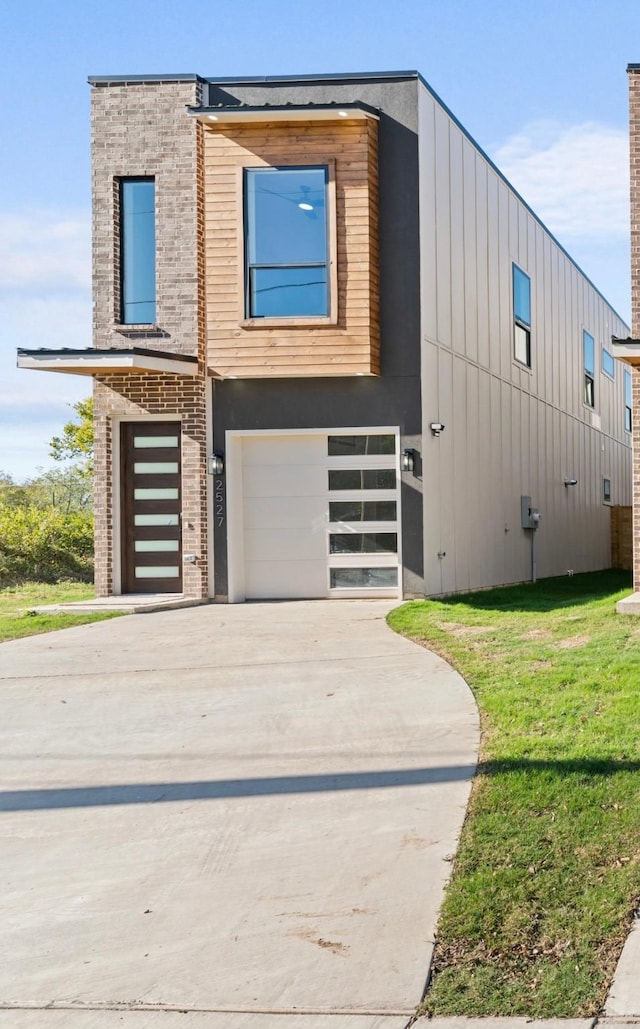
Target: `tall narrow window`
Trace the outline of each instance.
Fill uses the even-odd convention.
[[[632,431],[632,378],[630,369],[625,368],[624,373],[624,391],[625,413],[625,429],[628,433]]]
[[[127,178],[120,181],[120,194],[121,314],[122,324],[154,324],[156,320],[155,217],[155,180],[147,178]]]
[[[514,263],[513,268],[513,296],[514,318],[514,354],[516,359],[527,367],[531,367],[531,287],[530,278],[519,268]]]
[[[595,346],[593,336],[585,330],[583,330],[583,350],[584,372],[584,403],[588,406],[593,408],[595,405]]]
[[[245,234],[246,316],[252,318],[285,317],[324,317],[329,315],[327,196],[328,169],[324,166],[245,169]]]

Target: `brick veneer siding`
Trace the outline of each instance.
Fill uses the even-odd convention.
[[[114,495],[114,447],[120,421],[142,420],[153,415],[182,421],[182,553],[196,554],[196,563],[183,565],[183,593],[196,599],[208,597],[206,413],[204,234],[203,127],[186,113],[186,107],[202,102],[200,81],[157,82],[101,83],[92,88],[92,156],[94,343],[95,348],[140,346],[199,356],[198,376],[148,375],[117,375],[96,377],[94,388],[95,446],[95,579],[97,596],[111,595],[117,583]],[[119,179],[140,176],[154,176],[156,190],[156,326],[145,328],[120,326]]]
[[[92,88],[93,297],[94,301],[94,347],[106,347],[138,345],[188,354],[197,354],[200,333],[199,286],[202,273],[200,243],[203,216],[197,170],[202,128],[184,109],[199,102],[199,82],[103,85]],[[156,326],[146,330],[119,326],[119,249],[118,184],[121,177],[154,176],[156,187]]]
[[[120,421],[137,421],[149,416],[160,416],[164,419],[179,418],[182,424],[182,537],[183,553],[196,554],[196,563],[183,565],[183,592],[185,596],[201,599],[208,597],[207,509],[205,379],[170,375],[117,375],[96,377],[94,383],[94,402],[95,406],[94,441],[95,486],[94,497],[96,550],[95,567],[96,596],[110,596],[114,590],[115,549],[119,544],[114,535],[114,477],[119,471],[114,467],[115,437]]]
[[[640,338],[640,69],[629,68],[630,132],[630,189],[631,211],[631,275],[632,337],[636,339]],[[640,592],[640,369],[633,367],[632,373],[633,479],[633,551],[634,589]]]
[[[631,571],[633,566],[633,530],[632,507],[615,505],[611,507],[611,568],[618,568]]]

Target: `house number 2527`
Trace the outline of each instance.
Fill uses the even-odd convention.
[[[218,477],[215,481],[214,506],[216,523],[220,528],[224,523],[224,503],[225,499],[224,494],[224,480]]]

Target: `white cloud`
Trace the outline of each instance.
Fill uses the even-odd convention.
[[[629,196],[628,139],[626,131],[597,123],[586,123],[567,127],[554,122],[533,122],[492,150],[491,156],[499,168],[552,232],[562,240],[572,238],[611,240],[629,236]]]
[[[33,210],[25,212],[0,211],[0,285],[4,294],[9,290],[46,291],[84,290],[90,288],[90,218],[86,212],[47,210]]]

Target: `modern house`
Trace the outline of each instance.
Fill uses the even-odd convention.
[[[247,599],[435,595],[610,565],[610,507],[631,502],[631,376],[612,356],[611,338],[628,336],[627,327],[417,72],[221,79],[188,75],[92,77],[94,345],[83,351],[20,350],[20,366],[94,376],[97,594],[163,592],[235,602]]]

